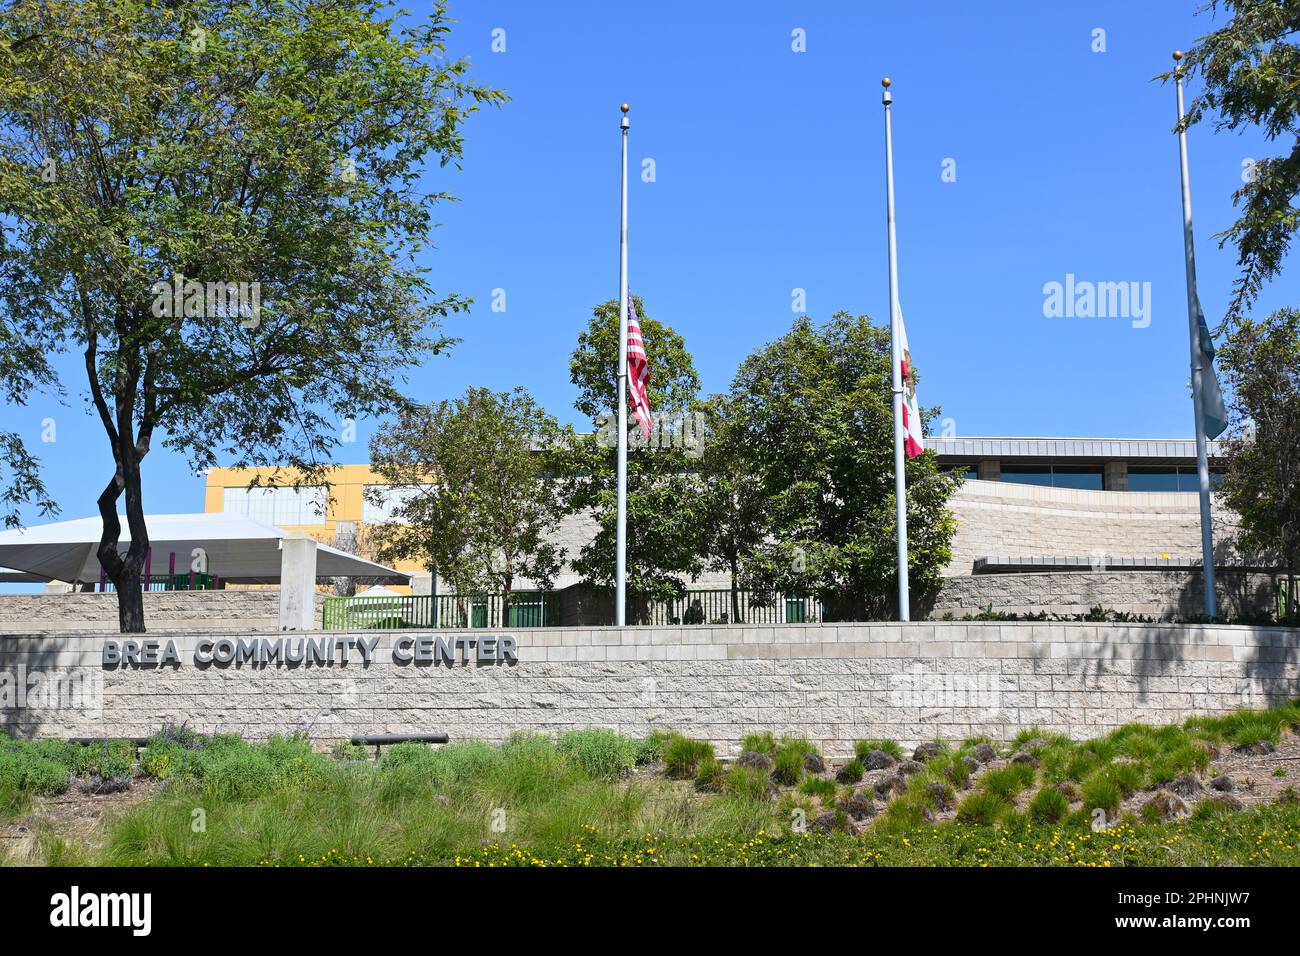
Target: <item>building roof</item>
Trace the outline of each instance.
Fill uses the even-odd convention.
[[[1118,439],[1096,438],[988,437],[925,438],[925,448],[934,450],[941,458],[999,459],[1070,460],[1149,460],[1155,462],[1193,462],[1196,457],[1196,445],[1193,439]],[[1209,457],[1220,457],[1224,451],[1223,443],[1211,441],[1208,448]]]
[[[243,516],[220,513],[145,516],[152,554],[152,573],[166,572],[169,553],[175,553],[179,569],[188,569],[195,549],[202,549],[206,556],[208,572],[226,582],[248,584],[279,583],[281,571],[280,541],[290,533]],[[102,529],[101,518],[89,517],[0,532],[0,565],[9,574],[30,575],[19,580],[57,581],[95,583],[102,575],[96,552]],[[319,543],[317,549],[317,577],[365,577],[388,583],[408,584],[410,575]],[[125,517],[121,517],[122,529],[119,551],[129,544],[130,536]]]

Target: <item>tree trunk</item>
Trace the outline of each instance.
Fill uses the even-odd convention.
[[[742,623],[740,614],[739,597],[737,589],[738,569],[737,559],[733,556],[730,561],[730,584],[732,611],[732,623]]]
[[[513,573],[507,572],[503,578],[502,610],[501,615],[501,627],[506,628],[510,626],[509,619],[509,612],[512,593]]]
[[[103,526],[97,557],[108,578],[114,585],[117,594],[119,610],[119,628],[121,633],[146,633],[145,627],[141,574],[149,543],[142,503],[139,463],[127,456],[127,467],[118,470],[99,497],[98,504]],[[124,491],[126,495],[127,522],[131,533],[131,543],[125,555],[120,555],[116,549],[122,532],[117,510],[117,501]]]

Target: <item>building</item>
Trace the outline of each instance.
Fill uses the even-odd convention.
[[[966,479],[950,503],[959,524],[944,588],[931,607],[920,609],[933,616],[963,616],[987,607],[1020,612],[1079,613],[1097,605],[1144,615],[1194,617],[1200,613],[1201,542],[1194,441],[1183,439],[1117,439],[956,437],[926,439],[943,469],[959,473]],[[331,475],[333,501],[326,503],[324,488],[247,488],[254,474],[266,481],[274,469],[213,469],[207,475],[205,510],[237,512],[347,548],[349,540],[365,540],[365,527],[390,519],[393,498],[383,499],[383,481],[366,465],[341,465]],[[1258,570],[1236,566],[1229,546],[1236,519],[1222,508],[1214,509],[1224,607],[1242,614],[1268,606],[1272,585],[1250,576]],[[573,555],[594,535],[595,523],[588,515],[568,518],[559,532],[560,543]],[[687,587],[702,591],[727,588],[727,576],[709,572]],[[578,584],[578,577],[569,571],[553,582],[557,591]],[[1210,443],[1212,483],[1216,483],[1220,446]],[[409,562],[395,565],[401,570],[420,573],[423,569]],[[446,591],[427,579],[415,589]],[[292,474],[281,471],[279,481],[292,480]]]

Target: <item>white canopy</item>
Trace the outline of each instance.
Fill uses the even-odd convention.
[[[241,515],[218,513],[146,515],[151,551],[151,574],[167,573],[170,554],[175,553],[177,573],[188,572],[195,549],[202,549],[207,558],[207,571],[224,582],[244,584],[279,583],[281,572],[280,540],[289,536],[288,532]],[[94,583],[100,580],[101,570],[96,554],[102,529],[101,518],[92,516],[0,533],[0,580],[55,581]],[[410,575],[322,544],[317,547],[317,577],[364,577],[387,583],[408,584]],[[121,517],[122,532],[118,548],[123,553],[129,545],[130,535],[125,517]]]

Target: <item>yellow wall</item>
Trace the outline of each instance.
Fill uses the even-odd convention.
[[[360,530],[363,525],[364,503],[363,496],[365,485],[385,483],[368,465],[340,465],[332,468],[326,478],[330,486],[330,500],[323,525],[281,526],[285,531],[301,531],[326,544],[334,544],[338,521],[354,521]],[[208,513],[222,513],[225,488],[246,488],[256,476],[265,484],[291,485],[299,475],[297,469],[270,467],[244,469],[216,468],[207,471],[204,510]],[[425,570],[416,562],[404,561],[394,565],[398,570],[416,572]],[[386,585],[392,590],[404,592],[407,588],[394,585]]]

